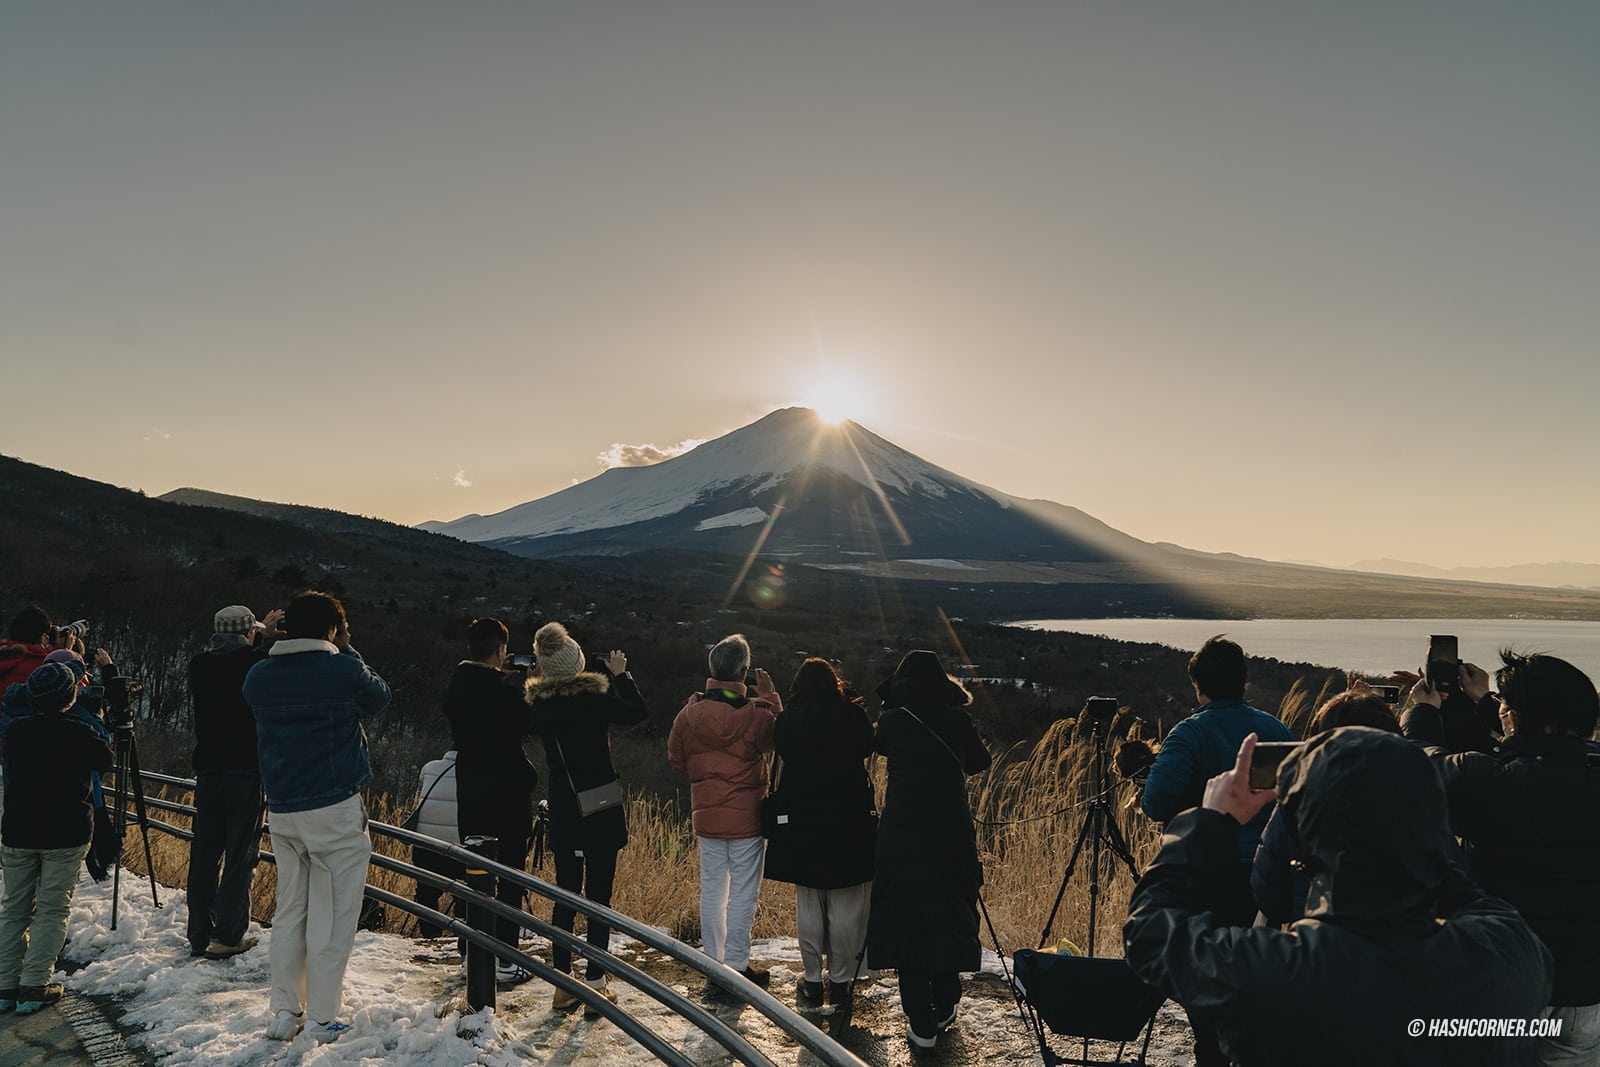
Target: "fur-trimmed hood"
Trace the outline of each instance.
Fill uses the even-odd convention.
[[[584,672],[574,676],[545,680],[536,678],[528,685],[527,696],[530,702],[561,697],[570,697],[588,694],[604,695],[612,689],[609,677],[596,672]]]

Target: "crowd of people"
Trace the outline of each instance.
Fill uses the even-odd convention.
[[[1593,742],[1600,702],[1590,678],[1555,656],[1505,653],[1495,676],[1468,662],[1447,682],[1398,671],[1410,699],[1394,704],[1360,681],[1320,706],[1268,789],[1249,780],[1257,743],[1297,741],[1284,721],[1247,703],[1246,655],[1222,636],[1196,651],[1188,667],[1198,707],[1142,759],[1119,752],[1119,768],[1139,785],[1142,811],[1165,828],[1158,853],[1133,890],[1123,936],[1132,972],[1189,1012],[1198,1067],[1315,1062],[1600,1064],[1600,818],[1600,757]],[[801,1010],[850,1005],[859,981],[893,969],[912,1051],[929,1052],[958,1017],[963,973],[980,970],[979,903],[983,874],[966,781],[992,762],[964,689],[932,651],[910,651],[877,689],[878,713],[826,659],[806,658],[783,694],[738,633],[708,647],[706,682],[679,709],[666,742],[668,764],[688,782],[698,852],[701,948],[713,960],[762,988],[769,978],[750,958],[761,881],[792,882],[802,971],[795,995]],[[352,647],[349,621],[338,599],[312,590],[261,619],[239,604],[215,613],[213,635],[191,662],[196,816],[187,879],[191,954],[218,960],[251,950],[249,898],[264,823],[278,869],[267,1037],[336,1039],[371,848],[363,793],[373,775],[362,722],[388,704],[390,689]],[[422,768],[415,828],[450,843],[493,837],[497,862],[525,869],[537,822],[545,821],[557,886],[609,906],[629,828],[609,731],[646,720],[646,703],[621,650],[592,659],[560,622],[540,626],[527,656],[513,655],[510,628],[491,617],[472,621],[440,702],[452,746]],[[93,699],[92,671],[116,672],[103,650],[85,659],[81,633],[30,607],[14,618],[0,647],[0,763],[6,786],[0,829],[0,1010],[34,1011],[62,995],[52,978],[74,886],[95,838],[99,775],[112,767],[113,745]],[[581,981],[607,1000],[607,925],[591,918]],[[418,846],[416,865],[458,879],[454,862]],[[524,743],[538,738],[546,760],[545,800]],[[1467,1040],[1451,1040],[1461,1021],[1510,1021]],[[879,755],[887,761],[883,803],[877,804],[869,771]],[[495,895],[520,910],[522,887],[502,878]],[[512,984],[532,976],[504,958],[495,977]],[[551,923],[572,932],[576,910],[556,902]],[[555,944],[551,966],[572,974],[574,952]],[[437,912],[441,891],[422,882],[416,899]],[[519,925],[497,919],[497,939],[515,947]],[[557,988],[552,1007],[572,1007],[579,998]]]
[[[1600,752],[1592,742],[1600,710],[1600,696],[1584,672],[1553,655],[1504,652],[1496,675],[1463,661],[1444,680],[1400,671],[1395,680],[1410,683],[1409,701],[1401,712],[1360,681],[1320,706],[1307,727],[1307,740],[1278,765],[1275,788],[1251,789],[1250,770],[1258,741],[1291,735],[1279,720],[1243,703],[1244,655],[1235,643],[1216,637],[1194,655],[1190,670],[1201,709],[1172,730],[1144,774],[1143,810],[1165,824],[1160,850],[1135,887],[1124,931],[1125,956],[1137,975],[1185,1008],[1194,1027],[1196,1064],[1344,1064],[1364,1058],[1388,1064],[1600,1064],[1600,867]]]

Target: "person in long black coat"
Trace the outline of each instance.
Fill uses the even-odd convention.
[[[803,1008],[822,1004],[824,956],[830,981],[828,996],[837,1005],[849,1002],[865,939],[874,861],[877,818],[865,761],[873,754],[873,728],[865,708],[826,660],[813,657],[802,662],[775,727],[775,747],[778,760],[775,808],[781,823],[773,827],[766,858],[765,878],[795,884],[797,928],[804,975],[797,997]]]
[[[609,907],[619,854],[627,841],[626,813],[622,804],[584,816],[576,794],[618,780],[610,755],[609,728],[613,725],[631,725],[644,721],[648,712],[622,652],[612,650],[604,664],[605,672],[589,671],[581,648],[559,622],[543,625],[534,638],[539,673],[528,691],[532,720],[542,739],[549,771],[549,847],[555,862],[557,886]],[[601,949],[608,947],[610,930],[606,924],[591,919],[587,925],[587,943]],[[575,910],[558,904],[553,907],[552,923],[563,930],[574,929]],[[586,963],[586,981],[605,992],[605,973],[600,963],[591,957]],[[558,944],[552,948],[552,965],[565,973],[571,970],[571,952]],[[554,1007],[566,1007],[577,998],[558,989],[553,996]]]
[[[443,702],[457,756],[456,773],[459,833],[462,841],[473,835],[497,836],[497,862],[522,870],[525,864],[531,835],[538,773],[523,751],[523,738],[533,733],[522,673],[505,671],[510,633],[500,619],[475,619],[469,631],[468,648],[471,659],[459,662],[449,678]],[[496,898],[521,910],[523,894],[521,887],[504,880],[497,887]],[[496,918],[496,938],[515,946],[521,929],[512,920]],[[510,961],[501,961],[497,971],[500,980],[521,980],[529,975]]]
[[[971,696],[947,674],[934,651],[907,652],[892,677],[877,690],[885,705],[875,731],[874,747],[888,759],[888,782],[878,835],[868,935],[868,964],[872,969],[893,968],[899,972],[901,1002],[908,1019],[908,1040],[916,1050],[932,1050],[941,1031],[955,1021],[961,993],[959,974],[981,969],[977,898],[983,879],[965,779],[988,768],[992,759],[967,708]]]

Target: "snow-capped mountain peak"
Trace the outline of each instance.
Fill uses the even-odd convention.
[[[550,537],[611,528],[665,518],[701,505],[731,491],[752,500],[798,474],[829,470],[876,492],[917,493],[940,498],[952,492],[981,493],[1004,506],[1006,497],[925,461],[851,421],[830,425],[806,407],[777,409],[756,422],[705,443],[684,454],[650,466],[614,468],[577,485],[489,516],[466,516],[450,522],[423,524],[425,528],[472,541]]]

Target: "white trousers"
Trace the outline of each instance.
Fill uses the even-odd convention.
[[[821,982],[825,957],[828,976],[833,984],[849,983],[856,977],[858,960],[865,942],[872,884],[867,882],[855,886],[825,890],[801,886],[796,886],[796,912],[799,944],[806,982]],[[861,975],[867,973],[862,959]]]
[[[700,912],[703,952],[737,971],[747,969],[749,962],[752,931],[764,864],[765,840],[758,836],[746,839],[726,840],[698,837],[700,861]]]
[[[277,867],[277,894],[270,945],[271,979],[271,1011],[307,1012],[311,1020],[324,1023],[335,1020],[341,1011],[343,982],[358,924],[371,846],[362,799],[358,794],[326,807],[300,812],[270,814],[271,844]]]
[[[1542,1067],[1575,1067],[1600,1063],[1600,1004],[1579,1006],[1547,1007],[1543,1013],[1544,1017],[1562,1020],[1562,1034],[1557,1038],[1541,1038],[1537,1043],[1534,1061]]]

